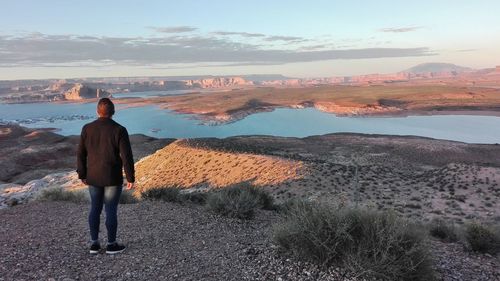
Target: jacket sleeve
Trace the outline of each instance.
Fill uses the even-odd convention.
[[[85,143],[86,132],[85,131],[85,127],[83,127],[81,133],[77,151],[77,171],[79,179],[86,179],[87,175],[87,151]]]
[[[121,131],[120,129],[119,146],[120,156],[122,160],[124,170],[126,175],[127,181],[127,182],[131,183],[135,183],[135,178],[134,163],[132,151],[127,130],[123,127]]]

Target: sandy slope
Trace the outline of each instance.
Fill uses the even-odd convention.
[[[306,171],[302,162],[284,159],[280,157],[254,154],[250,153],[210,150],[210,148],[199,147],[190,144],[189,140],[180,140],[171,144],[136,163],[136,172],[137,184],[140,190],[156,187],[172,186],[177,185],[185,188],[198,187],[222,187],[241,182],[248,181],[260,186],[274,185],[302,178]]]

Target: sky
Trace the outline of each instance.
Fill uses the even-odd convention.
[[[291,77],[321,77],[398,72],[421,63],[432,62],[446,62],[474,68],[488,68],[500,64],[500,0],[476,0],[365,1],[303,0],[259,0],[245,1],[213,0],[209,1],[183,0],[172,1],[92,0],[83,1],[63,0],[0,0],[0,80],[25,79],[91,77],[272,74],[281,74]]]

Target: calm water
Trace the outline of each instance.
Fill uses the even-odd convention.
[[[151,106],[121,109],[119,105],[114,119],[126,127],[131,134],[140,133],[156,137],[186,138],[191,137],[225,137],[239,135],[269,135],[302,137],[307,136],[338,132],[348,132],[403,135],[413,135],[475,143],[500,143],[500,118],[488,116],[468,116],[454,115],[371,118],[359,117],[355,118],[339,117],[310,108],[306,109],[278,109],[272,112],[258,113],[236,122],[227,125],[213,126],[202,125],[191,116],[177,114]],[[79,135],[82,126],[95,118],[95,104],[47,104],[18,104],[12,105],[0,104],[0,121],[16,121],[27,127],[51,127],[60,129],[59,133],[65,135]]]

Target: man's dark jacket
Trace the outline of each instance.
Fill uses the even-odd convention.
[[[127,130],[122,126],[110,118],[101,117],[96,120],[85,125],[82,129],[80,141],[77,154],[77,172],[80,179],[86,179],[88,185],[101,187],[123,185],[123,180],[122,167],[123,165],[128,182],[135,182],[134,171],[134,162],[128,134]]]

